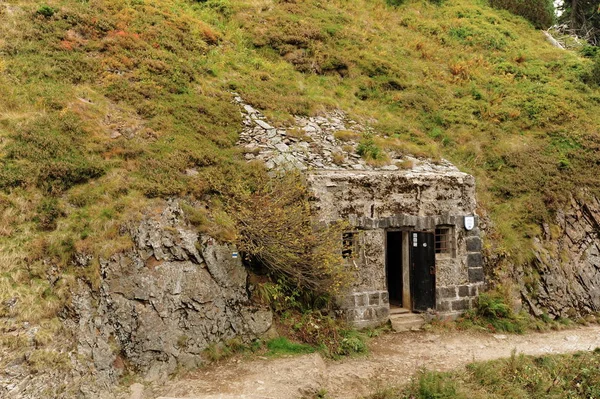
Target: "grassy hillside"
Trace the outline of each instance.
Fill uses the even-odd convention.
[[[538,226],[580,186],[598,192],[600,155],[600,90],[585,82],[593,63],[576,54],[551,47],[524,19],[488,7],[485,1],[447,0],[438,5],[425,1],[409,1],[397,8],[388,6],[385,0],[206,0],[48,0],[47,4],[26,0],[7,0],[0,5],[0,331],[12,331],[24,321],[40,327],[32,342],[15,333],[0,336],[4,348],[36,347],[41,352],[55,336],[64,335],[56,315],[68,301],[70,289],[79,277],[93,287],[99,281],[97,258],[85,267],[73,262],[75,253],[106,255],[131,245],[118,228],[160,197],[175,196],[200,198],[228,179],[247,180],[257,169],[244,163],[234,145],[241,120],[238,108],[232,102],[233,90],[280,125],[289,122],[292,114],[311,115],[338,108],[377,131],[379,147],[432,158],[446,157],[477,178],[481,213],[489,213],[496,227],[494,251],[519,263],[529,257],[527,239],[538,232]],[[39,361],[58,361],[53,357],[39,355]],[[222,236],[232,238],[231,232],[219,231]]]

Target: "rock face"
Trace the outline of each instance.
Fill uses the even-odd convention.
[[[98,373],[108,380],[114,380],[120,363],[127,362],[148,379],[155,379],[173,372],[178,366],[186,368],[198,366],[202,361],[202,353],[209,345],[237,337],[247,340],[266,332],[270,327],[272,320],[271,312],[251,306],[247,289],[247,273],[232,246],[222,245],[205,236],[200,236],[187,225],[182,211],[177,202],[172,201],[158,214],[148,216],[129,231],[135,244],[131,251],[114,255],[109,259],[101,260],[102,283],[99,297],[95,298],[85,289],[75,296],[76,310],[79,314],[80,353],[91,357]]]
[[[521,278],[523,285],[522,294],[533,313],[539,315],[545,312],[554,317],[577,317],[600,311],[600,202],[596,197],[587,196],[585,200],[572,199],[570,206],[564,211],[557,213],[555,227],[544,225],[544,237],[534,239],[535,253],[536,257],[530,268],[526,268]]]

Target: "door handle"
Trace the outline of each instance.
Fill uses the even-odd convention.
[[[436,273],[435,266],[430,266],[430,273],[431,275],[435,275]]]

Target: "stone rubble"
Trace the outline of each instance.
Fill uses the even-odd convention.
[[[282,128],[277,128],[268,123],[265,116],[259,111],[243,101],[236,93],[233,101],[239,105],[243,119],[243,127],[238,143],[245,151],[245,159],[249,161],[263,161],[268,170],[278,169],[321,170],[369,170],[396,171],[400,170],[398,164],[411,165],[410,172],[419,173],[437,173],[458,172],[457,168],[448,161],[443,159],[438,163],[393,153],[389,153],[390,161],[387,165],[375,166],[368,163],[356,152],[360,141],[352,137],[360,137],[366,133],[373,133],[372,129],[347,118],[343,111],[337,110],[322,116],[313,117],[295,116],[295,125]],[[335,137],[338,131],[344,135],[344,141]]]

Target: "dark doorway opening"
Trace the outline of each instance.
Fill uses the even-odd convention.
[[[429,309],[435,309],[435,277],[436,273],[435,258],[435,237],[433,232],[411,232],[410,257],[410,262],[411,266],[410,273],[410,286],[412,305],[412,311],[426,312]]]
[[[402,247],[402,231],[394,231],[392,232],[387,232],[386,265],[386,272],[390,306],[395,307],[403,307],[403,298]]]

